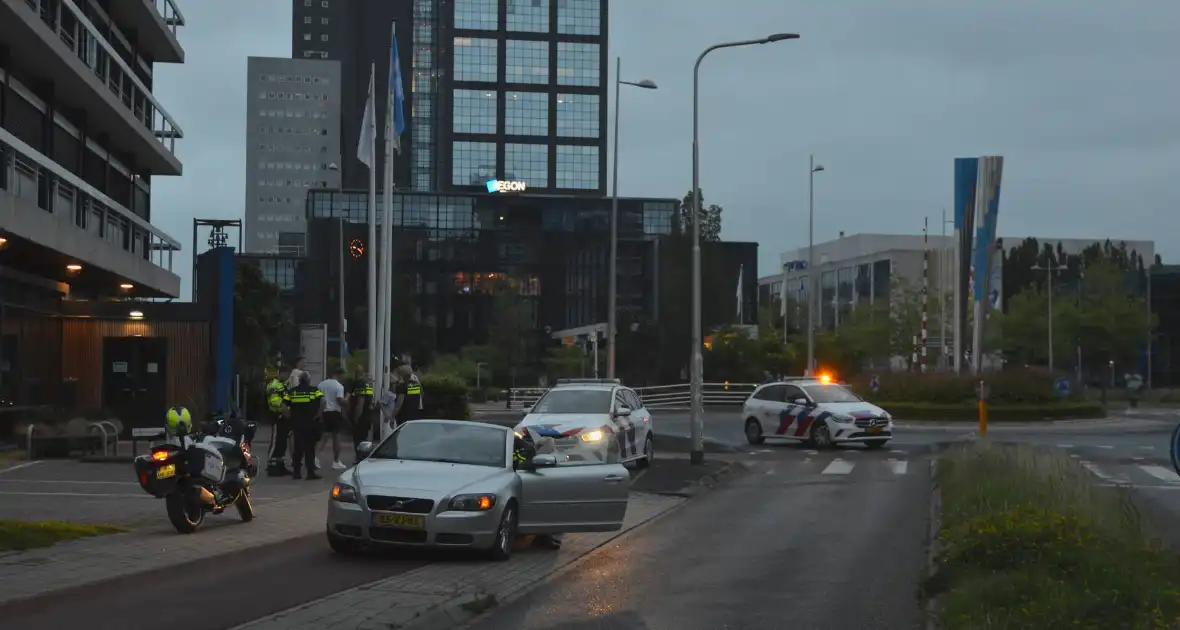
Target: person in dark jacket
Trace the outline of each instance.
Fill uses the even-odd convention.
[[[294,434],[294,446],[292,456],[292,479],[302,479],[301,471],[306,466],[307,472],[306,479],[311,480],[322,478],[316,473],[315,458],[315,446],[322,435],[323,427],[323,412],[325,405],[323,393],[310,383],[310,374],[303,372],[299,375],[298,385],[283,397],[284,413],[289,420]]]

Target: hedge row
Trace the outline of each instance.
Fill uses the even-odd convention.
[[[989,422],[1013,422],[1051,420],[1104,418],[1106,414],[1105,408],[1100,404],[1088,402],[1059,402],[1052,404],[1030,405],[989,405],[987,417]],[[973,421],[978,420],[978,406],[973,403],[945,404],[933,403],[891,402],[873,402],[886,410],[896,420]]]
[[[976,388],[982,379],[989,391],[989,403],[996,406],[1060,404],[1063,398],[1053,390],[1054,378],[1046,372],[1030,370],[998,372],[977,377],[942,373],[932,374],[906,373],[884,373],[879,375],[880,391],[874,394],[870,387],[871,374],[862,375],[848,381],[848,385],[860,395],[871,401],[876,400],[913,403],[954,404],[973,403],[977,401]]]
[[[420,376],[423,392],[423,418],[463,420],[470,419],[471,415],[468,397],[468,389],[464,380],[458,376],[442,373],[428,373]]]

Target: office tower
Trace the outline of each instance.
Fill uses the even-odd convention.
[[[394,170],[396,187],[419,191],[479,191],[492,179],[524,182],[529,192],[601,196],[606,190],[607,0],[476,0],[383,2],[379,0],[293,0],[293,57],[340,60],[342,67],[342,185],[346,188],[367,188],[368,172],[347,147],[355,146],[367,93],[369,64],[377,64],[378,117],[384,121],[389,72],[390,24],[396,21],[409,124]]]
[[[330,60],[250,57],[248,61],[246,138],[245,245],[246,252],[300,255],[304,252],[306,225],[305,205],[308,189],[339,187],[342,146],[340,104],[341,62]]]

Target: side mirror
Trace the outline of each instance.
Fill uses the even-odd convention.
[[[557,464],[556,456],[551,454],[541,454],[533,457],[530,462],[533,468],[555,467]]]
[[[803,397],[799,397],[792,400],[792,404],[807,406],[811,406],[811,401]]]
[[[623,406],[619,406],[616,410],[614,414],[617,417],[629,417],[633,411],[629,407]]]
[[[373,450],[373,443],[370,441],[363,441],[356,446],[356,450],[359,455],[365,456],[369,455]]]

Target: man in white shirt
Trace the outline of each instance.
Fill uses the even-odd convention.
[[[347,406],[345,389],[341,381],[345,373],[342,368],[332,369],[332,377],[321,382],[318,386],[324,397],[325,405],[323,414],[325,430],[331,435],[334,459],[333,464],[334,469],[341,470],[347,467],[340,460],[341,449],[340,440],[340,432],[344,427],[345,419],[343,411]]]
[[[292,390],[300,384],[300,375],[306,372],[307,361],[305,357],[300,356],[296,358],[286,383],[288,391]]]

